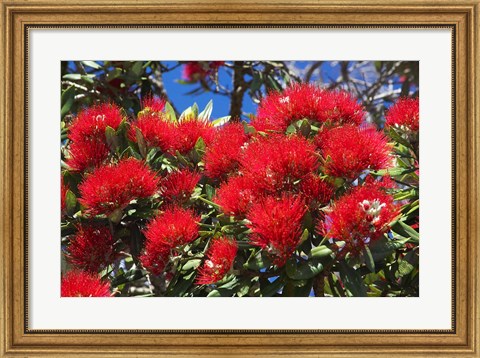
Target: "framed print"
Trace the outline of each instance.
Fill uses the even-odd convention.
[[[63,356],[234,355],[370,356],[391,354],[477,356],[479,352],[478,277],[478,84],[478,1],[452,2],[417,1],[386,5],[375,3],[300,1],[294,3],[239,1],[86,2],[2,1],[2,83],[1,110],[2,192],[2,356],[34,356],[59,354]]]

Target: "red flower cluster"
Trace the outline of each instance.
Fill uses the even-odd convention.
[[[211,75],[217,72],[219,67],[224,65],[225,61],[213,61],[209,62],[205,61],[188,61],[184,66],[182,76],[186,81],[195,82],[203,78],[208,75]]]
[[[187,154],[194,148],[199,138],[202,138],[207,146],[210,144],[214,136],[214,128],[211,122],[194,119],[188,119],[180,122],[174,129],[172,133],[173,139],[170,146],[170,153],[175,154],[177,150],[181,154]]]
[[[212,284],[222,279],[228,272],[231,268],[235,259],[237,252],[238,246],[235,240],[232,240],[222,236],[221,238],[213,239],[211,245],[208,250],[206,255],[207,257],[203,265],[198,271],[198,275],[196,279],[196,284],[200,285],[203,284]]]
[[[70,127],[68,137],[71,142],[70,147],[70,156],[67,160],[67,163],[72,170],[81,171],[88,170],[96,167],[105,162],[109,155],[109,149],[106,140],[105,131],[108,126],[117,130],[124,119],[120,108],[113,104],[101,104],[89,108],[79,113]]]
[[[152,97],[148,97],[142,101],[143,110],[137,114],[137,119],[131,123],[128,133],[128,138],[133,142],[138,142],[137,134],[137,130],[140,131],[147,146],[150,147],[157,147],[166,152],[169,149],[171,140],[171,134],[174,124],[166,120],[163,110],[165,106],[165,101]]]
[[[401,98],[387,111],[386,116],[386,126],[399,127],[405,127],[414,132],[418,132],[419,128],[419,98]]]
[[[61,284],[61,297],[111,297],[109,282],[102,282],[99,277],[95,274],[82,271],[69,271],[62,277]]]
[[[334,193],[334,188],[329,184],[323,180],[318,176],[312,173],[304,178],[299,184],[299,189],[300,193],[303,197],[308,206],[312,208],[316,208],[320,206],[328,203],[332,197]]]
[[[161,113],[164,110],[166,102],[165,100],[158,97],[150,96],[148,96],[143,99],[142,104],[143,109],[142,114],[142,115],[146,115],[148,114],[153,115]]]
[[[246,148],[243,155],[240,160],[241,166],[240,171],[254,183],[257,189],[267,193],[277,193],[292,190],[295,182],[304,178],[317,170],[319,166],[317,154],[315,152],[315,146],[302,137],[296,136],[273,135],[268,137],[256,137],[254,141],[250,142]]]
[[[325,173],[331,176],[353,179],[357,177],[361,172],[367,169],[379,170],[390,167],[392,163],[391,151],[391,147],[388,143],[386,137],[371,126],[366,126],[358,127],[349,125],[322,131],[316,138],[316,142],[320,149],[322,154],[325,159],[324,169]]]
[[[167,263],[172,250],[193,241],[198,237],[200,216],[195,215],[192,211],[178,207],[168,207],[165,211],[150,222],[147,227],[144,233],[146,238],[144,254],[140,258],[143,266],[156,275],[162,273]]]
[[[237,216],[243,216],[247,213],[251,206],[255,201],[257,195],[257,191],[253,182],[252,182],[247,178],[243,176],[237,176],[235,177],[230,177],[226,183],[223,183],[217,191],[215,199],[216,202],[226,214]]]
[[[248,226],[252,231],[251,241],[255,245],[265,249],[273,258],[274,264],[280,267],[284,265],[288,259],[294,252],[299,242],[302,232],[302,220],[306,211],[306,207],[301,199],[290,196],[283,196],[278,199],[274,197],[267,197],[254,204],[248,214],[247,219],[251,222]]]
[[[199,138],[202,138],[207,145],[212,141],[214,134],[213,126],[210,122],[194,119],[188,119],[178,123],[174,123],[167,120],[164,114],[157,112],[148,112],[139,116],[135,122],[132,122],[128,135],[129,139],[134,142],[138,142],[137,134],[137,130],[140,131],[148,147],[158,147],[162,151],[175,155],[177,151],[182,154],[187,154],[193,149]]]
[[[161,180],[160,191],[164,198],[166,202],[170,203],[174,202],[179,204],[183,203],[189,199],[201,177],[200,173],[188,171],[190,170],[183,170],[173,172],[169,174]]]
[[[353,188],[350,192],[338,199],[333,205],[329,214],[328,214],[325,222],[320,224],[319,230],[327,236],[335,240],[346,242],[345,248],[347,252],[358,254],[370,240],[377,240],[389,229],[389,225],[400,213],[398,205],[393,202],[393,197],[385,192],[385,186],[389,186],[390,182],[384,183],[371,181],[367,181],[364,185]]]
[[[204,158],[206,175],[211,178],[222,178],[230,173],[235,171],[238,167],[240,158],[242,152],[242,148],[248,140],[248,136],[246,135],[242,124],[238,123],[224,125],[216,131],[212,144],[207,149]]]
[[[77,228],[77,232],[71,240],[66,257],[69,262],[74,266],[79,269],[95,273],[103,269],[114,261],[116,256],[113,246],[115,241],[107,227],[78,225]]]
[[[222,208],[225,213],[237,216],[245,215],[256,198],[266,195],[280,195],[286,192],[297,193],[303,190],[298,188],[298,183],[304,179],[308,179],[312,173],[316,172],[319,166],[317,154],[315,152],[315,146],[302,137],[276,134],[268,137],[257,136],[246,145],[240,158],[240,164],[238,171],[242,175],[231,177],[221,185],[217,193],[215,200]],[[320,193],[327,195],[327,188],[317,182],[313,188],[314,183],[310,180],[303,184],[307,198],[315,189]]]
[[[108,216],[117,210],[123,210],[133,199],[150,197],[156,193],[159,180],[151,170],[142,162],[132,158],[120,160],[117,164],[104,166],[97,169],[92,173],[78,186],[81,196],[80,203],[86,207],[89,214],[93,215],[104,214]]]
[[[297,120],[306,119],[314,122],[338,125],[347,124],[354,124],[358,125],[363,122],[365,115],[365,109],[351,95],[346,92],[337,92],[324,90],[311,84],[295,84],[286,89],[282,92],[271,92],[261,102],[257,112],[257,117],[251,122],[255,129],[259,131],[274,131],[285,132],[288,126]]]

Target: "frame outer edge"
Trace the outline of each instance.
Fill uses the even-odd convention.
[[[479,206],[480,208],[480,165],[479,161],[480,155],[480,2],[476,2],[472,10],[471,38],[470,43],[471,48],[470,69],[471,85],[469,90],[473,96],[472,103],[472,139],[473,143],[472,158],[472,216],[472,255],[472,263],[473,267],[472,271],[471,284],[472,305],[470,309],[472,314],[471,330],[472,348],[474,353],[480,357],[480,297],[478,280],[480,277],[480,264],[478,259],[480,256],[480,245],[478,242],[480,239]]]
[[[0,203],[0,225],[3,238],[0,248],[0,255],[3,259],[0,268],[0,290],[2,293],[0,296],[1,312],[2,316],[1,323],[3,332],[0,338],[0,354],[4,355],[9,351],[12,345],[12,303],[13,299],[11,287],[11,275],[13,271],[11,263],[13,239],[12,241],[12,212],[13,207],[12,194],[11,190],[12,186],[11,174],[12,170],[11,164],[12,142],[12,125],[8,120],[11,107],[7,99],[10,98],[11,88],[8,84],[12,76],[11,69],[12,60],[11,56],[12,46],[12,15],[7,5],[2,0],[0,3],[2,38],[0,46],[0,67],[4,76],[0,76],[0,87],[2,91],[0,98],[0,160],[2,171],[0,178]]]
[[[1,16],[2,42],[0,46],[0,68],[7,76],[0,76],[0,87],[4,90],[0,97],[0,162],[3,172],[0,176],[0,210],[0,226],[4,239],[0,247],[0,257],[4,258],[3,263],[0,267],[0,289],[2,293],[0,300],[2,307],[2,331],[0,341],[0,357],[8,353],[12,347],[12,304],[13,299],[11,295],[12,269],[12,242],[7,238],[12,238],[13,230],[13,184],[12,177],[13,123],[7,119],[12,118],[12,104],[11,87],[7,84],[12,82],[13,46],[13,11],[4,1],[0,0],[1,8]],[[465,165],[469,167],[468,174],[469,180],[468,219],[469,246],[468,251],[469,264],[467,272],[468,291],[468,312],[473,316],[468,318],[468,346],[475,357],[479,352],[480,332],[478,328],[480,324],[480,307],[476,279],[480,278],[479,265],[477,261],[480,256],[480,245],[475,241],[480,239],[480,235],[477,215],[480,198],[480,174],[480,167],[478,160],[480,153],[480,77],[479,70],[480,66],[479,47],[480,30],[479,26],[480,6],[479,2],[475,1],[468,15],[467,33],[469,49],[466,54],[468,58],[464,59],[468,64],[468,78],[466,87],[469,94],[467,110],[468,126],[469,158]],[[38,0],[32,0],[29,4],[36,4]],[[113,2],[105,1],[101,3],[113,4]],[[186,350],[184,348],[178,348],[178,352]],[[59,1],[59,3],[71,3],[64,1]],[[102,356],[111,356],[109,353]],[[422,354],[420,349],[417,354]]]

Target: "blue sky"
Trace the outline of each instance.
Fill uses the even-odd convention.
[[[201,112],[210,100],[213,100],[213,106],[212,117],[213,119],[225,116],[229,114],[230,102],[228,97],[210,92],[204,92],[200,94],[191,95],[187,95],[187,93],[198,87],[198,84],[181,84],[176,81],[182,78],[183,65],[171,71],[163,74],[164,85],[170,99],[175,105],[178,111],[182,111],[190,106],[195,102],[199,107]],[[251,101],[249,97],[245,95],[243,102],[243,111],[252,113],[256,113],[256,104]],[[230,78],[224,67],[220,67],[219,72],[219,82],[231,88]],[[174,65],[176,62],[167,62],[162,62],[169,67]]]

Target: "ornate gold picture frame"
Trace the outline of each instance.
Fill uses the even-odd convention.
[[[397,354],[413,356],[430,356],[434,354],[475,357],[479,355],[480,325],[478,284],[479,228],[478,210],[479,194],[478,157],[480,153],[479,36],[480,0],[458,1],[403,0],[390,4],[374,0],[359,3],[351,0],[325,1],[303,0],[292,2],[241,0],[211,2],[207,0],[147,1],[113,1],[29,0],[9,1],[1,0],[2,29],[1,54],[0,143],[2,171],[0,178],[1,207],[0,224],[3,239],[0,248],[1,266],[1,356],[8,356],[148,356],[152,355],[241,356],[257,355],[262,356],[296,355],[307,356],[365,356]],[[453,288],[452,329],[439,331],[413,330],[336,330],[317,331],[299,330],[267,331],[254,330],[210,331],[93,330],[51,331],[30,330],[28,326],[28,225],[26,215],[28,204],[27,170],[28,148],[28,51],[29,29],[42,26],[56,28],[79,27],[86,28],[152,26],[192,26],[205,27],[252,26],[260,27],[277,26],[292,27],[313,26],[363,28],[427,27],[451,28],[453,39],[452,119],[454,136],[453,151],[453,207],[452,260],[453,270]]]

